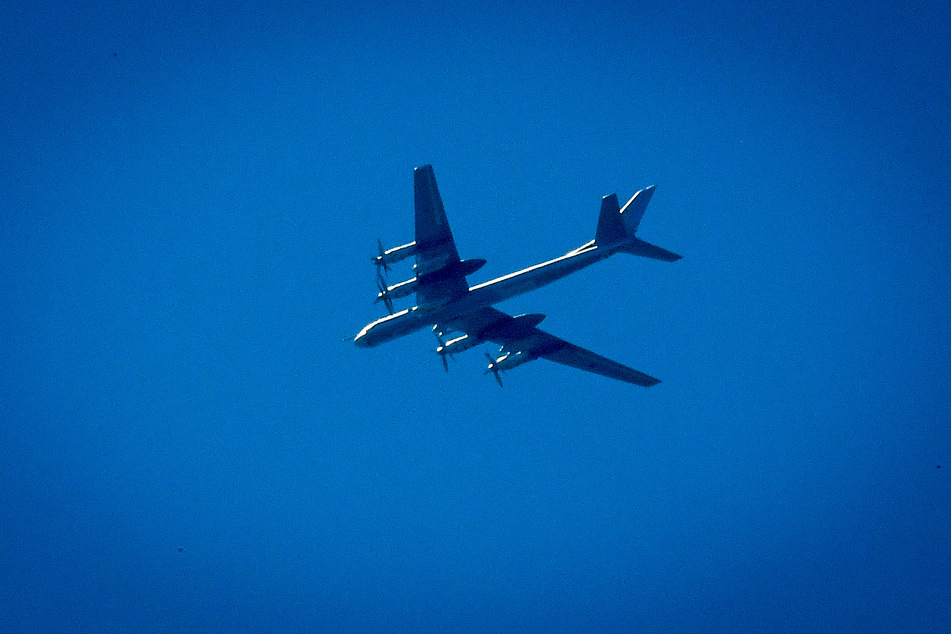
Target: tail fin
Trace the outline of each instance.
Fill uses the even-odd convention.
[[[634,235],[644,215],[647,206],[657,186],[652,185],[635,193],[620,211],[621,216],[624,227],[628,236]]]
[[[619,204],[616,194],[612,194],[603,197],[596,233],[595,242],[604,245],[619,242],[625,238],[626,234],[625,228],[621,220]]]
[[[681,256],[641,240],[635,234],[656,186],[651,186],[637,192],[623,207],[619,208],[617,196],[612,194],[603,198],[595,239],[595,244],[608,245],[622,243],[618,250],[635,255],[666,261],[675,261],[681,259]]]

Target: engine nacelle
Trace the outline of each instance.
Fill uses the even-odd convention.
[[[494,362],[490,363],[488,369],[490,371],[508,371],[537,358],[528,352],[517,351],[515,352],[508,352],[503,355],[496,358]]]
[[[498,323],[489,326],[481,333],[485,339],[490,339],[494,336],[505,339],[520,340],[533,334],[538,324],[545,319],[545,315],[541,314],[525,314],[510,318],[505,318]]]
[[[415,277],[400,283],[386,287],[385,292],[381,292],[380,295],[384,294],[390,297],[396,299],[405,297],[415,292],[418,281]]]
[[[403,260],[413,255],[417,252],[416,248],[417,244],[414,240],[413,242],[389,249],[384,251],[380,244],[380,254],[373,258],[374,263],[385,268],[392,264]]]
[[[392,303],[393,299],[397,299],[405,297],[414,292],[417,284],[416,277],[406,281],[395,285],[384,287],[382,281],[379,281],[379,288],[381,289],[376,298],[376,302],[383,301],[387,306],[392,313]]]
[[[433,283],[459,276],[468,276],[481,268],[486,264],[486,259],[469,259],[447,264],[443,262],[436,261],[426,262],[426,269],[421,269],[414,264],[414,271],[418,277],[424,279],[426,283]]]
[[[441,355],[450,355],[462,352],[478,345],[482,342],[478,339],[467,334],[447,341],[436,349],[436,352]]]

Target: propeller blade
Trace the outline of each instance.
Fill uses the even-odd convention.
[[[382,279],[378,279],[377,282],[379,293],[373,303],[376,303],[382,301],[390,314],[393,314],[393,302],[390,297],[386,286]]]
[[[440,328],[438,324],[433,326],[433,333],[438,343],[437,353],[440,357],[445,371],[448,373],[449,369],[449,365],[447,360],[447,356],[453,356],[445,352],[441,352],[440,349],[445,347],[445,343],[443,338],[444,332]]]
[[[380,239],[378,239],[378,249],[379,255],[370,259],[377,265],[378,273],[381,268],[389,273],[390,269],[385,259],[385,250]]]
[[[500,372],[496,365],[496,361],[487,353],[485,353],[486,358],[488,359],[489,363],[488,369],[483,374],[493,373],[494,376],[500,387],[503,387],[502,381],[500,376]]]

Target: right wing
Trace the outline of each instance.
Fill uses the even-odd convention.
[[[524,315],[513,317],[492,307],[484,307],[474,312],[451,319],[447,325],[463,332],[478,341],[489,341],[499,344],[513,354],[520,354],[523,363],[538,358],[544,358],[551,361],[629,383],[646,387],[656,385],[660,380],[570,343],[537,328],[537,324],[542,320],[543,315]]]
[[[438,190],[432,166],[426,165],[415,169],[414,178],[416,252],[417,302],[420,306],[451,301],[468,293],[468,285],[465,278],[465,268],[461,263]]]

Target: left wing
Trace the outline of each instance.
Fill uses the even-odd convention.
[[[660,380],[629,367],[596,354],[588,350],[543,333],[551,339],[563,344],[559,349],[539,355],[549,360],[590,372],[629,383],[648,387],[658,384]]]
[[[558,338],[537,328],[537,324],[543,319],[543,315],[524,315],[513,317],[491,307],[484,307],[474,312],[451,319],[446,325],[464,332],[468,335],[465,348],[487,341],[499,344],[505,349],[503,355],[490,364],[491,371],[504,371],[538,358],[544,358],[551,361],[629,383],[649,387],[661,382],[655,378]]]
[[[415,222],[417,295],[417,303],[422,306],[427,304],[444,303],[468,294],[468,285],[465,278],[467,267],[460,260],[437,187],[433,169],[429,164],[414,169]]]

